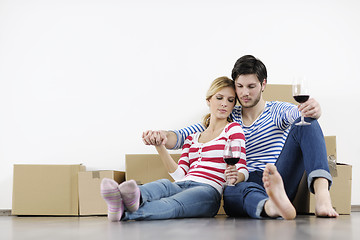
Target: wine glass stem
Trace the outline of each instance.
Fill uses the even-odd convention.
[[[301,122],[304,123],[304,117],[305,116],[301,115]]]

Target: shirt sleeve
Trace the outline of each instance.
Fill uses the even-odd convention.
[[[189,135],[194,133],[197,132],[202,132],[206,129],[205,128],[201,123],[197,123],[188,127],[183,128],[179,130],[169,130],[175,133],[177,137],[177,141],[175,145],[171,150],[176,150],[182,148],[182,147],[184,144],[185,140]]]
[[[279,129],[286,130],[295,120],[301,116],[301,114],[299,111],[297,106],[293,104],[285,102],[273,102],[272,106],[271,107],[271,112],[272,118],[275,124]]]

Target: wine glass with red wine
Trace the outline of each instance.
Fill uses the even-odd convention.
[[[225,162],[229,165],[235,165],[240,160],[241,150],[241,142],[238,140],[230,140],[230,139],[226,141],[224,151],[223,157]],[[233,184],[228,181],[226,183],[227,186],[234,186],[234,184]]]
[[[296,101],[301,104],[307,101],[309,98],[310,97],[309,92],[308,83],[305,77],[296,77],[293,82],[292,87],[293,96],[295,100]],[[305,116],[301,115],[301,120],[298,124],[297,122],[296,125],[309,125],[312,123],[305,122],[304,117]]]

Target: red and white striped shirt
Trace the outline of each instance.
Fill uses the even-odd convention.
[[[241,145],[241,154],[240,159],[236,166],[239,172],[243,173],[246,181],[248,177],[248,170],[246,164],[245,137],[241,127],[237,122],[233,122],[226,125],[226,126],[219,136],[212,140],[206,143],[199,143],[198,140],[201,133],[198,132],[188,136],[184,143],[181,156],[178,162],[178,167],[176,171],[170,174],[175,181],[186,181],[190,180],[208,184],[216,188],[222,195],[223,188],[226,181],[225,176],[226,163],[224,161],[223,156],[225,144],[229,139],[231,140],[236,139]]]

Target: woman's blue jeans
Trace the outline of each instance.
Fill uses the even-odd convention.
[[[220,207],[221,195],[215,188],[207,184],[190,181],[177,182],[173,183],[166,179],[162,179],[139,186],[141,193],[142,202],[138,210],[132,213],[126,211],[123,220],[144,220],[167,219],[178,218],[201,217],[212,217],[216,215]]]
[[[329,172],[325,141],[321,128],[317,120],[310,118],[304,118],[312,125],[300,126],[294,124],[300,121],[299,117],[291,127],[290,131],[281,153],[275,164],[283,180],[286,193],[291,202],[294,200],[300,181],[306,170],[309,190],[314,194],[313,183],[315,179],[320,177],[328,179],[330,188],[332,182],[332,178]],[[261,214],[265,203],[268,197],[262,183],[262,171],[255,171],[250,173],[248,181],[240,183],[232,187],[226,187],[224,191],[224,209],[227,215],[235,217],[244,216],[249,216],[253,218],[261,218]]]

